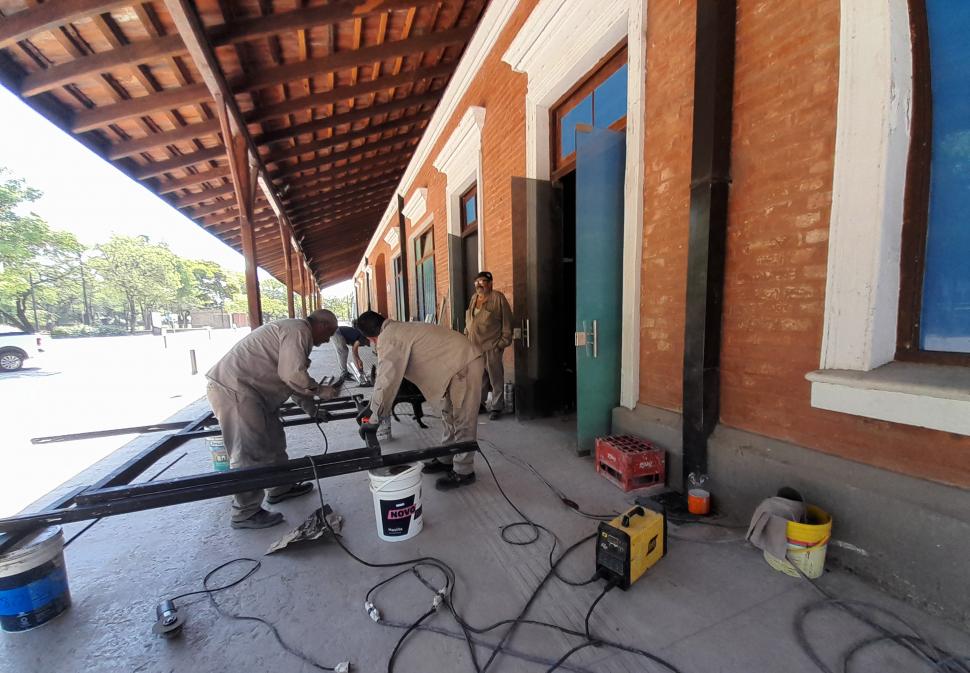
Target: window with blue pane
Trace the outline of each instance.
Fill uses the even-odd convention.
[[[560,156],[565,157],[575,152],[575,136],[577,124],[592,125],[593,117],[593,107],[592,94],[583,99],[563,117],[561,129],[561,145]]]
[[[585,126],[621,130],[626,126],[628,67],[626,63],[626,48],[615,53],[607,62],[594,72],[565,99],[558,104],[552,113],[556,125],[557,135],[553,156],[554,169],[568,170],[575,154],[577,127]]]
[[[919,345],[922,350],[955,353],[970,353],[970,80],[970,43],[965,36],[970,35],[970,3],[965,0],[924,0],[928,33],[930,82],[932,98],[932,120],[929,189],[919,328]]]
[[[436,298],[434,252],[433,230],[429,230],[414,240],[415,260],[415,293],[416,303],[414,317],[422,321],[435,314],[435,304]]]

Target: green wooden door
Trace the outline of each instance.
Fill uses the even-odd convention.
[[[584,453],[592,451],[595,437],[608,434],[611,426],[611,412],[619,403],[621,352],[622,257],[625,148],[625,134],[602,129],[590,128],[576,131],[576,283],[577,435],[579,452]]]

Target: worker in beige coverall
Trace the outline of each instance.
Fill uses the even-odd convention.
[[[316,415],[315,395],[325,400],[333,398],[336,392],[332,387],[320,384],[308,375],[312,348],[328,341],[337,328],[337,319],[332,312],[320,308],[305,319],[285,319],[261,326],[239,341],[207,374],[207,397],[220,425],[232,468],[273,465],[287,461],[285,432],[279,416],[279,407],[291,396],[311,418]],[[283,514],[262,509],[264,490],[237,493],[233,498],[231,524],[235,528],[265,528],[283,522]],[[265,489],[266,501],[271,504],[312,491],[312,483],[305,482]]]
[[[376,346],[378,359],[377,372],[369,407],[358,413],[358,420],[383,418],[390,415],[402,379],[406,378],[417,386],[428,402],[440,401],[443,429],[442,444],[476,440],[477,436],[477,420],[480,401],[480,384],[484,367],[481,353],[465,337],[446,327],[424,323],[391,321],[372,310],[359,315],[355,326]],[[424,464],[423,473],[446,472],[436,483],[438,490],[451,490],[474,482],[474,452],[465,452],[440,460],[436,459]]]
[[[474,346],[482,351],[485,365],[485,372],[483,376],[481,398],[483,404],[491,391],[488,407],[490,421],[498,419],[504,407],[504,375],[503,352],[512,342],[512,317],[510,305],[503,294],[492,289],[493,275],[487,271],[481,271],[475,279],[475,293],[465,314],[465,333]]]

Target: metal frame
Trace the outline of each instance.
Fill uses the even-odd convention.
[[[383,455],[375,431],[363,432],[365,447],[328,454],[319,454],[293,459],[278,465],[238,469],[135,484],[130,483],[162,458],[189,440],[220,435],[222,430],[210,427],[218,424],[211,411],[195,419],[184,423],[179,431],[159,439],[94,484],[74,490],[40,512],[0,519],[0,554],[31,531],[47,526],[99,518],[219,497],[247,491],[294,483],[479,450],[477,442],[466,442]],[[293,403],[286,404],[281,409],[285,427],[321,422],[353,419],[367,403],[361,395],[355,395],[318,403],[319,416],[316,420],[306,415]],[[40,438],[39,443],[83,436],[104,436],[112,430],[53,438]],[[423,401],[421,396],[397,396],[395,403]],[[147,428],[172,425],[161,424]]]

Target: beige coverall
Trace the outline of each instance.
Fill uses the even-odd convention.
[[[472,299],[465,316],[465,332],[472,344],[482,351],[485,367],[482,383],[481,400],[485,401],[490,389],[491,399],[488,405],[488,411],[502,411],[504,407],[504,367],[502,353],[512,342],[512,315],[510,306],[505,296],[500,292],[492,290],[476,314],[475,307],[477,296]]]
[[[313,345],[310,323],[304,319],[285,319],[261,326],[239,341],[207,374],[207,398],[220,424],[232,468],[273,465],[287,460],[285,431],[278,415],[279,407],[292,395],[297,402],[311,400],[319,392],[329,394],[329,388],[322,389],[308,374],[309,358]],[[243,521],[259,511],[265,492],[261,489],[237,494],[233,498],[232,521]],[[288,491],[293,486],[287,485],[266,490],[271,496]]]
[[[479,382],[483,374],[483,364],[480,351],[461,335],[446,327],[423,323],[386,320],[377,342],[378,367],[374,389],[370,403],[371,412],[381,418],[389,416],[402,379],[407,378],[419,388],[428,402],[434,403],[440,401],[443,425],[442,444],[476,440],[477,434],[477,423],[480,394]],[[452,469],[459,474],[471,474],[474,470],[474,452],[455,454]],[[442,462],[449,462],[449,458],[441,458]]]

